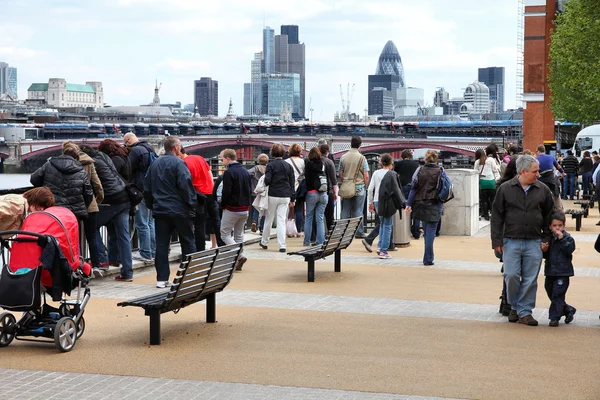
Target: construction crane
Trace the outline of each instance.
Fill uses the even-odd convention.
[[[353,95],[355,87],[355,84],[352,84],[352,89],[350,89],[350,83],[348,83],[347,86],[346,96],[346,100],[344,99],[344,95],[342,86],[340,83],[340,92],[342,107],[342,119],[346,121],[349,121],[350,108]]]

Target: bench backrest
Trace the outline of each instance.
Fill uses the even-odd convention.
[[[222,291],[229,283],[232,277],[235,265],[242,249],[243,244],[233,244],[188,255],[187,259],[181,264],[166,300],[172,307],[195,302],[211,293]]]
[[[323,245],[323,257],[334,253],[335,251],[345,249],[350,245],[358,229],[362,217],[353,218],[340,220],[336,220],[329,231],[328,231],[326,239]]]

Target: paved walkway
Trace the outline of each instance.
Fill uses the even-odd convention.
[[[107,375],[67,373],[5,369],[0,369],[0,386],[2,390],[1,398],[19,400],[48,399],[122,399],[217,399],[221,400],[230,399],[234,400],[245,399],[328,400],[443,400],[439,397],[428,397],[370,393],[350,391],[318,389],[230,383],[134,377]],[[459,400],[445,398],[445,400]]]
[[[233,285],[218,295],[217,305],[247,314],[258,313],[257,322],[274,310],[295,312],[289,320],[291,330],[299,314],[313,312],[352,327],[357,316],[369,316],[385,324],[399,322],[404,336],[396,337],[396,330],[377,346],[384,352],[413,341],[409,327],[418,326],[416,335],[439,337],[437,344],[444,350],[458,344],[439,327],[464,336],[454,354],[436,359],[417,344],[407,345],[405,359],[398,360],[414,384],[404,390],[382,384],[374,384],[379,390],[354,391],[334,380],[328,385],[313,383],[309,377],[297,385],[277,385],[254,382],[240,383],[225,372],[214,379],[173,379],[112,375],[115,371],[98,369],[98,373],[53,372],[51,365],[46,372],[36,363],[30,364],[33,370],[13,369],[8,361],[0,371],[1,398],[24,399],[72,398],[77,399],[194,399],[371,399],[410,400],[488,398],[599,398],[580,394],[595,393],[596,387],[585,388],[593,378],[585,376],[573,386],[584,389],[571,397],[554,390],[552,384],[564,387],[559,381],[512,371],[498,372],[494,369],[510,360],[485,359],[485,354],[475,354],[477,361],[461,361],[482,387],[497,387],[497,382],[516,377],[515,385],[529,385],[532,380],[549,387],[543,395],[536,392],[503,393],[500,389],[475,389],[454,384],[449,376],[462,366],[452,364],[452,358],[470,356],[478,341],[492,340],[490,346],[500,346],[494,357],[509,353],[515,340],[531,341],[541,344],[562,336],[567,343],[588,343],[590,328],[599,328],[598,312],[600,301],[593,297],[587,304],[589,309],[580,306],[573,322],[568,328],[548,328],[548,309],[543,307],[536,308],[534,314],[542,326],[536,328],[516,327],[499,314],[497,305],[452,301],[452,288],[447,288],[449,301],[437,301],[430,290],[438,290],[450,274],[459,274],[466,284],[487,281],[494,283],[494,296],[500,287],[500,264],[490,254],[488,225],[473,237],[460,239],[472,255],[457,250],[457,239],[446,237],[436,241],[436,254],[452,254],[451,259],[436,259],[434,266],[424,267],[419,254],[423,241],[414,241],[410,249],[401,249],[386,261],[365,252],[358,240],[342,255],[342,274],[323,273],[324,266],[333,263],[333,257],[317,262],[317,282],[312,284],[294,279],[282,281],[281,274],[294,266],[294,273],[307,270],[301,258],[280,253],[275,250],[264,251],[255,245],[248,246],[246,253],[249,260],[241,274],[236,274]],[[132,298],[162,291],[153,286],[154,268],[137,263],[134,284],[123,284],[107,278],[91,281],[92,296],[105,307],[112,307],[116,299]],[[582,251],[575,255],[576,274],[573,291],[596,287],[600,269],[589,265],[596,255],[588,250],[598,234],[589,231],[573,233]],[[423,282],[420,299],[404,298],[400,288],[396,296],[387,296],[388,291],[354,291],[355,281],[367,275],[382,277],[379,285],[386,288],[390,281],[410,275]],[[595,362],[581,353],[569,354],[569,346],[551,351],[552,356],[570,358],[593,375]],[[234,320],[229,313],[225,324],[217,324],[217,337],[221,332],[227,337],[226,326],[245,327],[246,320]],[[159,361],[162,346],[138,349],[144,357]],[[551,375],[556,365],[548,366],[542,353],[538,362],[545,375]],[[141,310],[127,309],[138,317],[134,328],[146,334],[147,325],[139,326]],[[15,342],[11,347],[13,357],[31,349]],[[60,363],[70,358],[47,351],[45,357]],[[369,370],[374,361],[366,356],[361,362],[366,374],[377,373]],[[255,367],[266,361],[267,355],[260,352]],[[177,341],[177,331],[171,327],[169,341]],[[441,393],[455,394],[447,397],[417,396]],[[496,332],[507,337],[507,343],[500,343]],[[418,359],[422,351],[424,364],[411,358],[410,352]],[[173,248],[171,259],[177,260],[179,249]],[[367,326],[369,334],[373,335],[378,327]],[[340,348],[337,357],[344,360],[344,350]],[[182,359],[174,368],[182,368],[186,361]],[[87,310],[88,330],[95,329],[88,318]],[[441,321],[450,321],[452,325],[440,325]],[[396,379],[407,379],[399,372]],[[254,280],[265,284],[257,288]],[[287,329],[279,324],[272,329]],[[86,349],[76,348],[71,355]],[[398,287],[408,283],[399,280]],[[399,371],[401,366],[389,367]],[[182,316],[175,320],[182,324]],[[256,239],[250,233],[247,239]],[[270,337],[260,338],[269,342]]]

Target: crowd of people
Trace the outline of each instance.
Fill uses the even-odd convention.
[[[376,253],[381,260],[391,258],[390,252],[396,250],[393,239],[393,216],[404,208],[414,238],[424,237],[423,266],[434,265],[434,240],[437,235],[444,206],[437,195],[446,172],[439,164],[437,151],[426,151],[423,165],[413,159],[411,150],[403,150],[400,161],[387,154],[379,156],[379,168],[371,173],[366,158],[360,151],[362,140],[352,136],[350,150],[341,157],[337,171],[327,142],[323,139],[304,156],[302,147],[296,144],[290,146],[287,152],[282,144],[273,144],[269,155],[260,153],[253,168],[247,169],[238,161],[235,149],[224,149],[219,156],[224,171],[215,180],[207,161],[201,156],[187,154],[177,137],[169,136],[164,139],[164,153],[159,157],[149,143],[128,132],[124,137],[124,146],[111,139],[104,139],[96,149],[68,141],[63,144],[61,155],[50,159],[31,175],[31,182],[36,188],[26,193],[30,212],[56,205],[68,208],[77,218],[88,245],[90,261],[95,271],[101,272],[111,266],[121,266],[116,281],[133,281],[132,259],[155,263],[158,288],[170,287],[169,256],[171,237],[177,231],[183,256],[206,249],[208,234],[213,247],[243,242],[246,225],[250,216],[252,232],[261,232],[260,248],[268,250],[273,222],[277,224],[277,250],[286,253],[288,236],[303,236],[303,246],[322,245],[326,239],[326,232],[333,222],[336,203],[341,203],[341,218],[363,217],[365,207],[376,216],[374,228],[367,237],[362,223],[356,234],[368,252],[373,252],[375,239],[379,237]],[[561,199],[572,199],[580,175],[583,197],[593,201],[600,159],[596,153],[585,152],[580,162],[571,152],[550,156],[541,144],[534,155],[526,149],[520,153],[513,146],[507,151],[492,144],[476,152],[474,168],[479,174],[480,218],[491,221],[492,246],[502,261],[509,321],[538,325],[532,315],[541,261],[545,257],[546,291],[551,300],[550,325],[555,327],[564,315],[566,323],[572,322],[576,309],[565,302],[565,295],[573,272],[572,257],[576,242],[566,231]],[[132,254],[129,226],[129,216],[133,216],[140,250]],[[240,271],[248,259],[242,252],[234,269]],[[107,226],[108,246],[104,245],[98,229]]]
[[[537,280],[541,265],[544,260],[545,290],[551,302],[549,312],[550,326],[557,327],[563,315],[567,324],[573,321],[577,309],[565,302],[570,279],[574,274],[572,255],[576,248],[575,240],[565,229],[566,218],[561,200],[574,200],[580,176],[582,198],[589,201],[592,206],[597,196],[595,190],[600,159],[596,153],[585,152],[579,161],[569,149],[564,157],[560,152],[553,156],[547,153],[544,145],[537,146],[535,157],[530,150],[524,150],[520,153],[513,147],[506,151],[492,144],[485,148],[477,151],[474,168],[479,174],[480,202],[480,216],[491,221],[492,248],[503,263],[504,289],[508,321],[537,327],[538,321],[532,316],[536,300]]]

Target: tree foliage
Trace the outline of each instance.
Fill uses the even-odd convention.
[[[549,86],[551,93],[550,102],[555,118],[567,120],[584,124],[590,124],[600,120],[600,6],[598,0],[570,0],[566,3],[564,12],[558,15],[555,21],[555,26],[550,47],[550,65]]]

